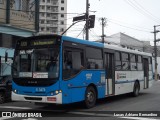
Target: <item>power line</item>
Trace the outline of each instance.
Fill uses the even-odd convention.
[[[151,33],[149,32],[153,30],[151,29],[146,28],[139,26],[133,25],[135,27],[132,27],[131,24],[130,24],[119,21],[113,19],[107,18],[108,21],[119,26],[120,26],[130,29],[142,32],[144,32]],[[97,29],[101,30],[101,28],[98,26],[95,26],[100,28]],[[98,20],[101,18],[96,18]],[[128,26],[129,24],[131,26],[129,26]],[[127,24],[128,24],[127,26],[126,24]],[[145,30],[144,31],[144,29],[145,29]]]
[[[148,31],[140,29],[129,27],[115,22],[109,20],[107,21],[117,25],[130,29],[138,31],[150,33],[150,31]]]
[[[124,22],[113,19],[109,18],[107,18],[108,20],[120,23],[120,24],[124,24],[127,25],[125,24],[132,26],[133,26],[139,29],[140,27],[140,29],[144,29],[148,31],[152,31],[152,29],[147,28],[140,26],[135,25]]]
[[[84,27],[80,33],[78,34],[76,38],[78,38],[81,34],[83,31],[84,33],[85,27],[84,25]]]
[[[156,18],[154,18],[143,10],[140,8],[136,6],[138,5],[136,5],[132,2],[129,0],[124,0],[125,2],[136,10],[143,15],[153,21],[158,23],[160,22],[154,19]]]
[[[159,21],[160,21],[160,19],[151,13],[147,10],[135,0],[132,1],[136,2],[134,3],[138,5],[136,6],[138,6],[148,14]]]

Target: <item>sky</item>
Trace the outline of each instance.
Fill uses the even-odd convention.
[[[102,33],[101,21],[98,19],[102,18],[106,18],[105,35],[108,36],[119,32],[124,33],[130,36],[140,40],[150,41],[152,42],[154,38],[153,33],[153,26],[156,25],[160,25],[160,0],[89,0],[90,6],[90,15],[96,15],[96,17],[95,28],[91,29],[90,30],[90,38],[91,40],[95,40],[100,39],[100,37]],[[72,22],[72,18],[76,16],[83,15],[84,12],[85,14],[86,8],[86,0],[67,0],[67,13],[68,11],[67,18],[67,23],[68,27]],[[84,27],[85,22],[81,22],[74,25],[69,31],[68,29],[67,35],[70,36],[74,37],[83,38],[84,36],[82,31]],[[160,38],[160,33],[158,33],[156,38]],[[157,30],[160,30],[160,27],[156,27]]]

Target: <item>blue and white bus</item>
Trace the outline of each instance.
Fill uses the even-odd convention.
[[[93,42],[65,36],[51,35],[44,35],[40,36],[36,36],[22,39],[18,41],[15,50],[13,67],[12,100],[17,101],[24,101],[40,103],[66,104],[83,101],[88,109],[95,105],[97,99],[103,98],[116,95],[127,93],[131,93],[135,96],[138,96],[140,90],[148,88],[152,85],[153,80],[152,63],[151,54],[129,49],[116,46]]]

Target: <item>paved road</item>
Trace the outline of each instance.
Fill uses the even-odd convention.
[[[18,115],[21,116],[21,115],[25,117],[23,118],[8,118],[6,117],[0,118],[0,120],[43,120],[43,119],[47,120],[56,119],[64,120],[68,119],[75,120],[75,118],[81,120],[81,119],[86,120],[84,119],[89,120],[89,119],[94,120],[113,120],[120,119],[131,120],[129,119],[138,120],[149,120],[154,119],[152,120],[160,119],[160,117],[156,117],[155,118],[156,114],[160,116],[160,81],[156,81],[153,86],[149,89],[141,91],[140,95],[137,97],[131,97],[130,94],[123,95],[111,97],[109,98],[98,100],[97,106],[91,109],[84,109],[84,108],[81,103],[79,103],[68,105],[63,106],[57,105],[53,105],[42,107],[44,106],[36,106],[32,103],[20,102],[10,102],[3,104],[0,105],[0,111],[2,112],[7,111],[12,113],[13,115],[13,112],[22,113],[24,114],[14,114],[14,116]],[[38,116],[42,115],[42,118],[29,118],[24,116],[29,116],[28,115],[28,111],[30,113],[37,113],[37,117]],[[132,117],[128,117],[126,117],[122,116],[126,114],[131,115],[132,113]],[[134,116],[139,115],[140,114],[146,115],[142,117],[133,117]],[[147,117],[146,114],[154,115],[151,117]],[[49,117],[44,117],[44,116],[48,116]]]

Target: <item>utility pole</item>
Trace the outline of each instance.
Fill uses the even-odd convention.
[[[89,6],[90,8],[89,0],[86,0],[86,40],[89,40]]]
[[[104,38],[105,38],[104,29],[105,25],[106,27],[106,18],[101,18],[100,21],[101,19],[102,31],[102,37],[101,35],[102,39],[102,43],[105,43]]]
[[[35,0],[35,30],[37,34],[39,31],[39,0]]]
[[[11,1],[10,0],[6,0],[6,24],[10,24],[10,3]]]
[[[154,54],[155,60],[155,80],[157,80],[157,64],[158,66],[157,61],[157,46],[156,41],[157,43],[156,34],[159,32],[160,32],[160,31],[157,31],[156,28],[156,27],[160,26],[160,25],[155,25],[154,28],[154,33],[153,31],[154,35],[154,52],[155,56]]]

